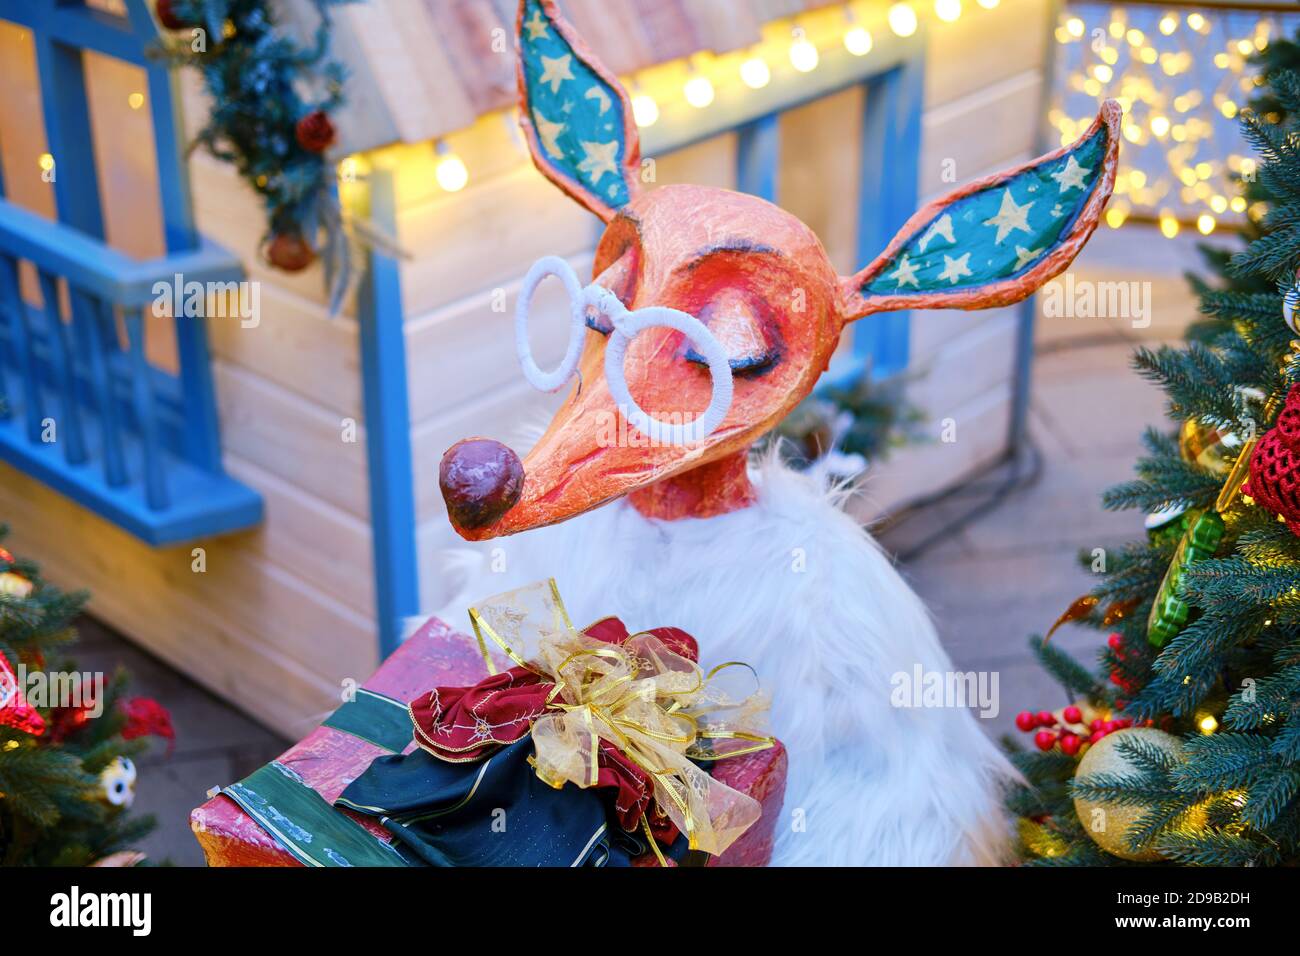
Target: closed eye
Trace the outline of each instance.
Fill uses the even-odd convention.
[[[756,353],[729,357],[728,363],[733,373],[741,377],[757,375],[771,368],[780,356],[778,351],[773,349]],[[688,348],[684,356],[686,360],[706,368],[708,364],[707,360],[703,355],[693,348]]]

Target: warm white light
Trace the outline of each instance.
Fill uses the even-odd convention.
[[[637,94],[632,97],[632,104],[634,119],[638,127],[647,127],[653,125],[659,117],[659,109],[655,100],[647,94]]]
[[[771,78],[771,71],[765,60],[761,57],[755,56],[744,61],[740,67],[740,75],[743,82],[752,89],[759,89],[767,85]]]
[[[915,33],[918,26],[918,21],[916,13],[909,3],[900,2],[894,4],[888,12],[888,20],[891,30],[900,37],[907,37]]]
[[[855,26],[848,30],[844,37],[844,44],[849,53],[855,56],[863,56],[871,51],[873,43],[870,32],[862,26]]]
[[[47,172],[53,169],[55,164],[53,156],[47,152],[40,155],[38,159],[38,164],[41,169]]]
[[[1066,29],[1069,34],[1077,39],[1083,36],[1085,26],[1083,20],[1077,17],[1072,17],[1066,21]]]
[[[449,192],[456,192],[464,188],[468,181],[468,171],[463,161],[453,153],[449,152],[441,155],[435,168],[435,177],[440,187]]]
[[[981,7],[991,10],[996,8],[999,4],[1000,0],[977,0],[977,1]]]
[[[954,22],[960,17],[961,11],[961,4],[960,0],[935,0],[934,8],[935,12],[939,19],[945,22]]]
[[[1202,733],[1206,735],[1214,734],[1218,727],[1218,720],[1212,715],[1206,713],[1198,722],[1198,726]]]
[[[1177,236],[1180,230],[1180,225],[1178,221],[1171,212],[1161,211],[1159,218],[1159,227],[1162,234],[1167,238],[1171,239]]]
[[[789,57],[792,65],[799,72],[810,72],[816,68],[819,62],[819,56],[816,46],[804,37],[800,36],[792,43],[789,52]]]
[[[1202,213],[1197,220],[1197,229],[1204,235],[1208,235],[1214,231],[1216,224],[1215,217],[1207,213]],[[1208,719],[1213,720],[1213,718]]]
[[[704,76],[697,74],[688,79],[684,86],[683,91],[685,98],[690,105],[697,108],[705,108],[713,102],[715,93],[712,83]]]
[[[144,95],[139,92],[131,92],[128,97],[128,104],[132,110],[138,110],[144,105],[145,99]]]
[[[1168,119],[1162,115],[1156,115],[1150,119],[1150,126],[1152,133],[1158,137],[1161,137],[1167,134],[1170,128],[1170,123]]]
[[[1161,33],[1167,36],[1172,34],[1177,28],[1179,21],[1177,15],[1172,13],[1166,13],[1159,22],[1159,28]]]

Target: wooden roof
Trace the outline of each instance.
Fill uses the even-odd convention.
[[[359,150],[400,142],[423,142],[469,125],[481,114],[514,104],[514,26],[517,0],[372,0],[335,7],[334,53],[350,68],[349,101],[339,116],[346,148]],[[700,51],[727,52],[759,41],[761,24],[827,5],[827,0],[559,0],[562,9],[611,70],[622,75]],[[308,0],[294,0],[286,6],[286,18],[297,30],[309,30],[316,20]]]

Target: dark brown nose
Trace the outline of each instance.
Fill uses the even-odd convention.
[[[443,456],[440,466],[440,486],[451,520],[457,527],[469,530],[479,529],[494,523],[518,502],[523,490],[524,472],[521,460],[510,448],[494,440],[482,438],[470,438],[456,443]]]

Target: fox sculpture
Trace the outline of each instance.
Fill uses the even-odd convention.
[[[529,380],[548,391],[571,386],[569,397],[524,459],[491,438],[467,438],[445,452],[439,481],[454,530],[477,547],[460,553],[451,608],[553,575],[577,621],[614,609],[633,627],[670,623],[699,636],[703,662],[750,662],[772,700],[771,729],[789,748],[790,771],[774,857],[775,864],[880,865],[994,864],[1002,860],[1007,840],[998,791],[1014,773],[965,706],[914,707],[897,682],[918,672],[949,678],[954,670],[925,608],[868,533],[842,511],[835,493],[769,459],[750,461],[750,446],[813,390],[847,324],[892,309],[1000,307],[1021,300],[1066,268],[1094,231],[1112,190],[1118,154],[1121,108],[1110,100],[1078,142],[1017,167],[970,183],[918,210],[877,258],[852,275],[838,276],[817,236],[795,216],[755,196],[690,184],[641,189],[639,143],[628,95],[549,0],[521,0],[517,25],[520,124],[535,164],[545,177],[605,222],[589,284],[583,287],[562,260],[543,259],[523,282],[514,339]],[[561,368],[545,373],[531,361],[527,324],[531,293],[546,275],[557,275],[569,289],[571,340]]]

